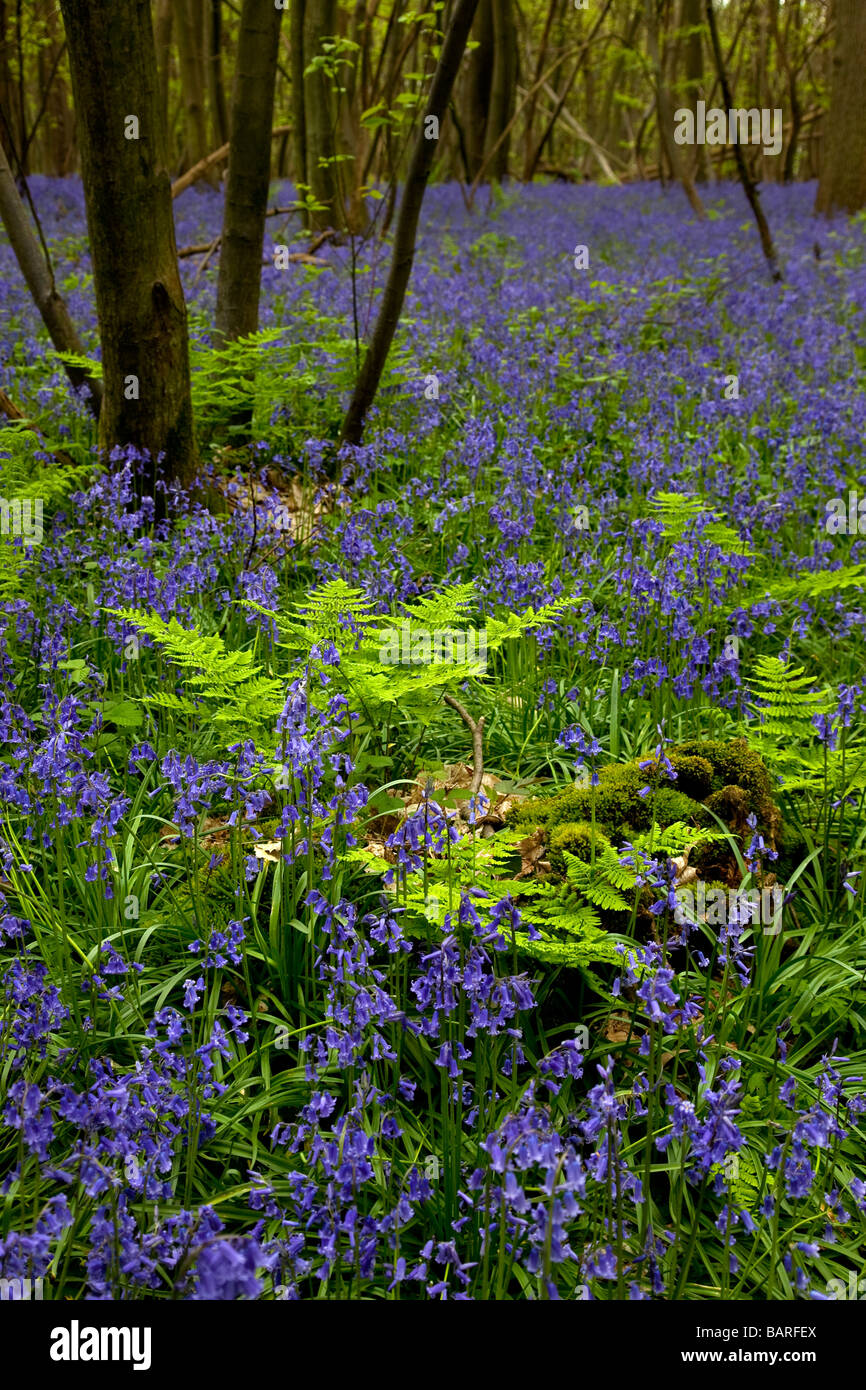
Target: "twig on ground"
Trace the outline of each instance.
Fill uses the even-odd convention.
[[[477,722],[473,719],[465,707],[452,695],[446,692],[443,696],[444,703],[457,712],[471,733],[473,742],[473,778],[470,787],[470,792],[473,797],[477,796],[481,789],[484,769],[483,762],[483,732],[485,719],[482,715]]]

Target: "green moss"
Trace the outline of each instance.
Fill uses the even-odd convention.
[[[750,748],[745,739],[736,739],[728,742],[716,741],[695,741],[684,743],[673,750],[672,757],[699,757],[712,766],[713,778],[712,791],[720,791],[724,786],[737,785],[747,791],[755,802],[772,803],[772,786],[769,774],[758,752]]]
[[[713,776],[713,767],[705,757],[680,753],[674,753],[669,759],[677,775],[676,789],[697,801],[703,801],[712,790]]]
[[[742,739],[728,741],[694,740],[669,749],[670,760],[679,777],[673,784],[653,768],[641,769],[638,760],[601,769],[597,788],[577,787],[551,797],[532,798],[511,809],[508,824],[528,835],[541,826],[549,832],[549,844],[552,848],[556,828],[590,822],[594,816],[596,825],[607,835],[618,841],[650,828],[652,816],[663,828],[678,820],[698,826],[714,824],[710,809],[740,833],[747,815],[754,812],[762,830],[775,834],[781,821],[773,799],[770,778],[760,756]],[[642,798],[639,792],[648,785],[652,792]]]
[[[573,788],[555,797],[530,799],[510,811],[508,819],[510,825],[527,835],[541,826],[553,833],[557,827],[592,821],[593,794],[595,801],[595,822],[607,835],[622,839],[637,831],[650,829],[652,816],[663,827],[679,820],[699,825],[706,823],[707,817],[701,804],[670,785],[659,787],[655,793],[642,797],[638,793],[649,783],[636,763],[611,766],[600,771],[598,788]]]
[[[558,874],[564,874],[566,868],[564,855],[566,851],[587,864],[592,861],[593,831],[590,822],[581,822],[560,824],[550,833],[547,856],[553,871]],[[596,826],[594,841],[596,854],[602,852],[604,848],[610,846],[610,839]]]
[[[660,788],[651,807],[656,821],[662,828],[679,821],[699,826],[706,825],[710,820],[703,805],[679,789],[677,785]]]

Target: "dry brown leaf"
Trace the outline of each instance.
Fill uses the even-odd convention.
[[[521,870],[514,876],[518,880],[529,877],[536,873],[541,866],[540,862],[544,853],[545,845],[545,832],[543,828],[539,828],[534,833],[518,843],[516,848],[521,855]]]
[[[614,1015],[608,1019],[605,1026],[604,1035],[606,1040],[613,1043],[624,1042],[628,1039],[630,1032],[633,1038],[635,1035],[632,1029],[628,1018]]]

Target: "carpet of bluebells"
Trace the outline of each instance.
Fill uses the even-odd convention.
[[[92,424],[50,351],[7,244],[0,242],[3,386],[40,430],[0,429],[3,495],[44,499],[40,543],[4,535],[0,641],[1,1277],[44,1278],[45,1299],[812,1299],[844,1296],[866,1258],[866,1046],[864,612],[858,489],[866,498],[866,223],[815,223],[812,187],[768,188],[764,199],[787,278],[771,284],[740,192],[718,186],[699,225],[676,190],[543,186],[486,193],[472,212],[451,185],[428,193],[406,311],[362,448],[344,451],[336,483],[325,472],[387,265],[387,242],[323,245],[318,266],[274,266],[274,245],[304,246],[293,215],[268,219],[259,340],[233,360],[255,398],[254,447],[236,443],[227,363],[211,347],[217,261],[184,256],[204,493],[167,488],[163,519],[136,488],[140,461],[122,450],[100,465]],[[606,767],[640,758],[651,788],[676,774],[665,751],[684,740],[743,738],[762,755],[788,839],[782,931],[767,933],[747,916],[692,933],[674,918],[674,858],[635,838],[615,847],[656,926],[615,932],[577,965],[534,954],[533,868],[517,879],[507,824],[478,828],[493,801],[598,785]],[[483,725],[484,791],[468,801],[446,795],[446,769],[473,762],[470,730],[437,686],[426,700],[401,666],[393,704],[359,695],[351,657],[369,616],[386,622],[458,588],[475,627],[513,622],[481,671],[446,688]],[[82,196],[76,180],[31,180],[61,290],[94,358],[99,357]],[[176,203],[178,246],[210,244],[221,225],[220,193],[190,189]],[[743,871],[770,872],[777,852],[752,822]],[[323,592],[338,596],[299,662],[297,637]],[[155,620],[196,633],[200,656],[181,661]],[[432,879],[449,887],[446,912],[424,910]],[[234,700],[228,652],[257,698]],[[775,723],[765,717],[768,671],[777,679]]]

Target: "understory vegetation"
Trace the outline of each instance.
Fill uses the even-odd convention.
[[[469,212],[454,184],[429,189],[409,297],[363,446],[338,448],[339,429],[383,270],[382,244],[332,237],[309,263],[275,264],[274,247],[301,239],[292,217],[268,222],[259,335],[217,351],[211,340],[217,273],[204,256],[182,259],[202,471],[196,488],[142,498],[134,450],[98,462],[93,423],[43,341],[8,247],[0,244],[3,375],[29,421],[0,428],[3,497],[31,526],[4,529],[0,605],[2,1064],[0,1276],[44,1278],[46,1299],[823,1299],[863,1268],[866,1215],[864,580],[859,494],[865,495],[866,229],[861,218],[813,227],[814,186],[768,187],[764,198],[787,279],[770,282],[739,189],[708,189],[706,222],[685,221],[678,189],[538,186],[486,190]],[[61,291],[98,361],[82,199],[78,181],[32,178]],[[220,195],[189,188],[177,201],[178,244],[208,245],[220,229]]]

